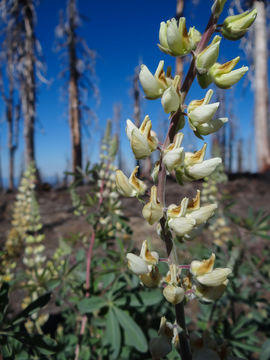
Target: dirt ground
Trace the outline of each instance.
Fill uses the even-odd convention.
[[[72,236],[77,233],[84,234],[89,234],[90,229],[88,225],[84,220],[73,215],[73,211],[69,193],[67,189],[61,189],[57,190],[51,189],[48,191],[40,191],[38,194],[38,201],[40,206],[41,218],[44,225],[44,229],[46,241],[47,255],[51,255],[60,237]],[[270,212],[270,175],[259,176],[257,175],[247,175],[245,176],[235,176],[225,184],[219,186],[219,192],[225,193],[230,199],[234,201],[233,212],[244,217],[247,213],[249,206],[256,210],[262,209]],[[130,224],[133,231],[133,240],[140,242],[146,238],[158,239],[154,226],[148,225],[143,219],[141,214],[142,204],[132,198],[122,198],[124,213],[130,220]],[[13,206],[16,194],[4,193],[0,195],[0,248],[2,248],[9,230]],[[167,205],[173,203],[179,204],[183,196],[187,196],[191,197],[195,195],[197,189],[201,189],[203,182],[190,183],[183,186],[176,185],[172,180],[168,179],[167,184],[167,194],[166,199]],[[85,186],[78,190],[82,194],[89,192],[89,187]]]

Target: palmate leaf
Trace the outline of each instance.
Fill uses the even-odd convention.
[[[104,300],[103,301],[100,297],[94,296],[93,297],[87,298],[85,298],[78,303],[78,308],[81,314],[90,313],[100,309],[102,307],[106,305],[107,301],[106,299]]]
[[[120,349],[121,340],[121,336],[119,324],[117,318],[114,313],[111,307],[106,318],[106,326],[105,341],[110,345],[113,352],[110,356],[110,359],[116,359],[119,353]]]
[[[125,339],[127,344],[136,348],[138,351],[143,353],[147,351],[147,342],[145,337],[141,329],[140,328],[132,318],[125,312],[119,308],[113,306],[113,310],[116,317],[124,331],[125,335]]]

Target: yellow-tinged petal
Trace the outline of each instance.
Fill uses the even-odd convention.
[[[147,185],[142,181],[136,177],[137,171],[138,173],[139,166],[136,166],[131,175],[129,179],[129,183],[131,184],[138,194],[143,195],[145,192],[147,188]]]
[[[207,146],[206,142],[200,150],[193,153],[187,152],[185,154],[185,166],[191,165],[198,164],[202,162],[204,158]]]
[[[117,191],[123,196],[132,197],[136,196],[136,192],[132,185],[130,183],[128,179],[124,173],[120,170],[118,170],[117,169],[115,178]]]
[[[182,199],[181,204],[177,206],[177,205],[172,204],[168,207],[167,214],[168,218],[176,218],[185,216],[189,201],[186,197]]]
[[[197,192],[195,198],[191,199],[189,199],[188,206],[187,205],[187,209],[188,213],[190,211],[198,210],[200,207],[200,190],[197,190]]]
[[[155,265],[157,264],[159,260],[159,256],[157,252],[153,251],[152,253],[148,248],[148,245],[147,240],[144,240],[142,245],[140,255],[147,263],[147,264],[151,265]]]
[[[190,272],[195,276],[200,276],[208,273],[212,271],[215,261],[215,255],[216,254],[212,253],[209,259],[206,259],[202,261],[199,261],[195,260],[191,262]]]

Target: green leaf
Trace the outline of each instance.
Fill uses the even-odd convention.
[[[50,290],[52,290],[59,286],[61,284],[61,280],[59,279],[50,279],[47,283],[47,288]]]
[[[140,352],[146,352],[148,347],[147,346],[147,342],[145,337],[142,331],[138,325],[136,323],[127,313],[120,309],[116,307],[113,307],[113,310],[121,326],[125,331],[125,338],[128,343],[134,347]]]
[[[231,344],[244,350],[252,352],[256,352],[258,353],[260,352],[260,348],[254,345],[250,345],[245,343],[243,343],[236,341],[231,341]]]
[[[8,283],[4,282],[1,287],[0,292],[0,322],[2,322],[5,316],[6,311],[8,304],[9,299],[8,297],[9,287]]]
[[[260,356],[259,360],[268,360],[270,357],[270,339],[267,339],[263,344],[261,349]]]
[[[119,324],[116,316],[111,308],[108,313],[106,319],[106,330],[105,337],[106,343],[110,344],[113,351],[114,352],[110,355],[110,359],[116,359],[118,355],[120,350],[121,336]]]
[[[78,303],[78,308],[81,314],[90,313],[100,309],[102,307],[106,305],[107,301],[108,300],[103,300],[99,297],[96,296],[94,297],[94,296],[89,298],[85,298]]]
[[[255,325],[253,326],[252,326],[245,330],[239,332],[235,334],[235,338],[237,339],[250,336],[252,334],[256,332],[257,328],[257,326]]]
[[[42,354],[46,355],[55,353],[58,349],[58,347],[55,341],[48,337],[43,335],[30,335],[23,333],[11,333],[12,338],[13,337],[20,342],[25,345],[28,345],[34,348],[39,350]]]
[[[30,316],[34,313],[38,311],[42,308],[49,302],[51,297],[51,293],[46,293],[34,301],[29,305],[15,317],[12,321],[12,326],[16,325],[21,322],[25,320],[25,318],[29,317]]]
[[[155,305],[161,302],[163,298],[159,289],[154,289],[156,290],[148,291],[143,291],[139,293],[135,294],[132,294],[130,297],[130,306],[135,307],[150,306]]]
[[[233,334],[237,334],[238,332],[244,325],[245,324],[249,321],[247,318],[243,316],[243,317],[240,318],[237,322],[232,329],[231,333]]]

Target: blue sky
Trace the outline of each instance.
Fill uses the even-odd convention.
[[[113,104],[122,103],[122,114],[121,118],[122,130],[121,145],[128,162],[132,164],[130,148],[124,133],[126,118],[132,118],[133,112],[133,100],[130,95],[131,81],[135,68],[140,61],[147,65],[153,73],[160,59],[165,60],[165,66],[171,65],[174,69],[175,59],[160,52],[157,46],[159,26],[160,22],[168,20],[175,15],[175,0],[118,0],[110,1],[78,0],[78,10],[89,20],[82,23],[82,27],[79,32],[86,40],[89,47],[97,52],[96,67],[97,84],[100,94],[100,101],[98,107],[94,99],[90,100],[88,104],[96,114],[98,121],[89,127],[90,139],[85,137],[86,143],[84,150],[88,152],[88,156],[92,162],[98,161],[100,135],[107,119],[113,117]],[[67,96],[61,89],[65,82],[58,77],[58,73],[63,69],[58,55],[53,49],[55,44],[54,31],[59,19],[59,10],[65,8],[66,0],[40,0],[40,4],[37,8],[37,20],[36,33],[42,46],[44,58],[47,66],[46,78],[50,81],[50,85],[40,84],[38,91],[37,120],[36,131],[36,145],[37,163],[42,172],[46,176],[62,175],[70,158],[70,137],[67,114]],[[235,112],[241,126],[241,132],[239,136],[247,139],[252,130],[251,123],[253,112],[253,97],[249,83],[243,92],[243,79],[234,91],[235,105]],[[202,0],[195,8],[191,0],[186,0],[185,13],[188,28],[195,25],[198,30],[203,31],[208,20],[212,0]],[[150,114],[154,130],[166,118],[159,100],[153,101],[142,100],[142,115]],[[6,145],[7,141],[3,101],[0,105],[0,117],[2,170],[4,177],[8,170]],[[226,40],[222,40],[219,62],[226,62],[239,54],[239,42],[230,42]],[[200,89],[195,81],[187,101],[202,98],[206,91]],[[16,171],[19,172],[22,160],[23,140],[21,135],[19,150],[16,155]],[[243,56],[239,65],[247,63]],[[223,19],[227,14],[228,8],[224,9]],[[196,142],[197,147],[202,144]]]

